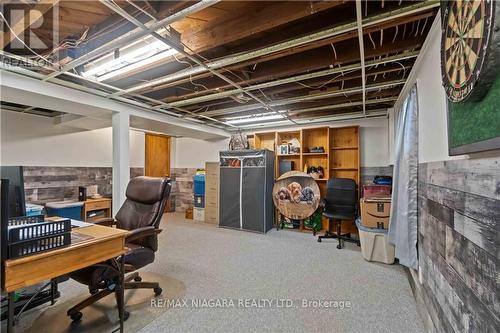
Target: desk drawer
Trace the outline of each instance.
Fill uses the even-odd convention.
[[[111,208],[111,200],[102,200],[104,201],[86,202],[85,205],[85,210],[88,211],[98,210],[102,209],[106,209]]]

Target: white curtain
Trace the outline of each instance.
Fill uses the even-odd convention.
[[[418,215],[417,208],[418,156],[418,115],[417,94],[416,85],[411,90],[402,107],[399,114],[396,132],[395,153],[395,158],[393,174],[393,186],[390,223],[388,234],[389,236],[389,242],[395,245],[395,254],[401,264],[414,269],[418,268],[417,243],[417,223]]]

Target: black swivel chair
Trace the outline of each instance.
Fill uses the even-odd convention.
[[[342,248],[343,241],[353,242],[359,245],[359,240],[351,238],[351,233],[341,234],[341,220],[355,220],[358,214],[357,205],[357,193],[355,181],[351,179],[339,178],[333,178],[328,180],[326,197],[322,203],[324,208],[323,215],[329,219],[329,230],[326,231],[324,236],[318,236],[318,242],[321,242],[325,238],[336,238],[339,240],[338,249]],[[335,234],[331,232],[331,227],[334,221],[337,223],[337,229]]]
[[[125,240],[127,251],[123,257],[125,268],[125,273],[132,273],[125,277],[124,289],[133,289],[144,288],[153,289],[156,296],[160,295],[162,290],[157,282],[144,282],[136,270],[153,262],[158,247],[157,236],[161,231],[159,226],[171,188],[169,178],[137,177],[130,180],[126,190],[126,199],[116,216],[116,220],[108,218],[98,220],[93,223],[110,226],[131,231]],[[70,278],[88,286],[91,296],[84,300],[67,311],[67,315],[74,321],[80,320],[82,316],[81,310],[111,293],[115,293],[119,310],[122,308],[124,301],[121,297],[118,280],[119,276],[119,269],[115,259],[85,268],[69,274]],[[124,320],[128,319],[128,314],[125,310]]]

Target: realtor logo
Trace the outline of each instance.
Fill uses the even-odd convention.
[[[58,0],[11,0],[9,1],[3,1],[0,6],[1,12],[0,19],[1,17],[2,32],[0,41],[3,50],[14,54],[34,56],[38,53],[45,54],[49,53],[59,45],[59,13]]]

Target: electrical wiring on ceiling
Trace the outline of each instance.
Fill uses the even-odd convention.
[[[349,74],[353,72],[357,71],[357,69],[353,69],[346,72],[342,72],[342,73],[334,77],[320,85],[315,87],[316,86],[311,86],[304,84],[300,82],[294,82],[306,88],[313,89],[315,90],[320,89],[338,78],[344,76],[345,74]]]

